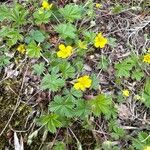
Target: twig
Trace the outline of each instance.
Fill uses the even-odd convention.
[[[11,74],[8,75],[10,76],[8,76],[4,78],[0,81],[0,84],[4,81],[8,79],[8,78],[12,76],[11,75],[13,75],[18,68],[25,62],[27,58],[25,58],[16,68],[14,71],[13,70]]]

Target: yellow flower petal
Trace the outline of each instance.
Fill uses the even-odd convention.
[[[42,2],[42,9],[48,9],[46,10],[51,9],[52,5],[53,4],[50,4],[45,0]]]
[[[63,58],[67,58],[69,56],[65,55],[67,54],[62,51],[58,51],[57,54],[58,57]]]
[[[85,75],[86,76],[83,76],[77,79],[77,81],[74,85],[74,88],[78,90],[80,89],[80,90],[84,91],[85,89],[90,87],[92,82],[92,81],[89,76]]]
[[[65,45],[61,44],[59,46],[59,51],[57,52],[57,56],[61,58],[66,58],[71,56],[72,54],[72,49],[74,49],[70,46],[65,47]]]
[[[99,45],[100,48],[104,48],[107,43],[107,39],[105,38],[101,38],[101,42],[100,40]]]
[[[73,48],[71,46],[67,46],[66,49],[70,52],[71,52]]]
[[[79,90],[79,86],[80,88],[79,83],[75,83],[73,87],[77,90]]]
[[[95,42],[94,45],[97,49],[99,46],[99,42]]]
[[[150,146],[146,146],[143,150],[150,150]]]
[[[94,45],[96,48],[101,47],[99,48],[104,48],[105,46],[108,42],[107,38],[103,37],[103,36],[101,32],[99,33],[98,34],[95,38],[94,43]]]
[[[103,37],[102,36],[102,32],[99,32],[97,36],[99,38]]]
[[[59,49],[63,51],[64,49],[65,51],[65,45],[61,44],[59,45]]]
[[[18,51],[23,54],[25,53],[25,45],[24,44],[20,44],[17,48]]]
[[[98,3],[97,2],[95,6],[97,7],[95,8],[101,8],[102,6],[102,4]]]
[[[58,57],[62,57],[63,55],[62,51],[58,51],[57,54]]]
[[[92,80],[91,82],[91,80],[87,80],[87,82],[83,85],[87,88],[89,88],[91,85]]]
[[[128,97],[129,97],[130,93],[129,90],[126,89],[122,91],[123,96]]]
[[[83,86],[83,85],[79,88],[83,91],[85,91],[86,87]]]
[[[150,63],[150,54],[146,54],[145,56],[144,54],[143,62]]]

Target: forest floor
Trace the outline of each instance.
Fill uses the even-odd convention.
[[[49,90],[41,89],[41,81],[44,75],[37,75],[37,73],[33,73],[33,66],[38,63],[45,61],[45,65],[49,61],[47,57],[49,54],[45,52],[42,57],[38,59],[20,55],[15,51],[17,43],[12,46],[9,51],[0,53],[0,55],[3,55],[9,56],[9,63],[3,67],[2,62],[2,57],[0,56],[0,150],[10,150],[15,148],[14,143],[15,139],[13,135],[17,134],[17,138],[21,141],[23,141],[24,149],[27,150],[36,150],[41,149],[45,150],[49,149],[60,150],[98,150],[102,149],[123,150],[140,150],[140,149],[150,145],[150,96],[147,92],[148,98],[143,100],[143,96],[142,91],[146,92],[150,90],[146,84],[150,84],[150,69],[149,65],[141,64],[143,63],[142,59],[144,55],[150,52],[150,14],[150,3],[145,0],[118,0],[114,1],[108,0],[102,0],[101,2],[97,1],[90,1],[93,3],[95,16],[92,20],[85,18],[82,21],[81,26],[89,22],[93,25],[90,31],[97,33],[100,31],[104,33],[105,37],[109,37],[109,44],[105,48],[101,49],[90,46],[88,52],[83,55],[81,53],[78,64],[83,63],[83,72],[95,77],[96,76],[93,87],[83,93],[83,98],[88,101],[99,94],[103,93],[111,95],[113,108],[109,119],[109,114],[105,112],[98,116],[90,115],[89,120],[78,119],[75,117],[71,118],[71,123],[66,119],[69,122],[67,127],[58,128],[55,134],[49,132],[37,124],[37,120],[47,109],[51,99],[55,96],[56,92],[52,93]],[[60,39],[56,33],[53,30],[49,22],[38,26],[38,30],[46,32],[50,32],[51,36],[46,40],[53,45],[58,45]],[[78,5],[82,5],[86,3],[85,1],[57,0],[59,1],[52,1],[53,5],[63,7],[68,4],[76,2]],[[0,50],[4,48],[2,47],[7,43],[7,39],[4,38],[0,28]],[[25,27],[21,26],[21,29],[24,33],[27,29],[30,32],[32,28],[37,28],[27,24]],[[24,7],[30,9],[32,12],[32,2],[27,3],[23,1]],[[0,3],[0,5],[12,5],[11,1]],[[129,93],[126,95],[122,95],[123,89],[128,89]],[[0,22],[0,23],[0,27],[5,26],[6,22]],[[1,8],[0,9],[0,21],[2,17]],[[70,61],[73,65],[74,63],[71,57]],[[95,4],[101,4],[101,7],[97,6]],[[122,70],[116,65],[119,64]],[[134,65],[130,60],[134,60]],[[128,65],[132,68],[128,70]],[[66,82],[71,82],[69,78]],[[33,6],[37,7],[36,2]],[[31,145],[29,144],[29,140],[31,140]],[[67,83],[67,87],[71,87]],[[58,91],[58,94],[63,91]],[[119,76],[115,74],[121,74]]]

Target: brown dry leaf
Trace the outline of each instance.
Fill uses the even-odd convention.
[[[122,119],[126,120],[130,118],[129,117],[131,116],[131,113],[129,109],[126,105],[122,104],[118,105],[120,106],[117,106],[119,118]]]
[[[54,37],[49,38],[49,42],[53,44],[57,44],[58,41],[58,37],[56,36],[52,36]]]

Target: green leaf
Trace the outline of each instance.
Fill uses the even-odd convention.
[[[10,29],[9,27],[5,26],[1,26],[0,33],[0,37],[6,37]]]
[[[82,16],[83,12],[83,7],[79,6],[75,4],[70,4],[66,5],[64,8],[60,8],[59,12],[60,12],[65,19],[70,22],[72,22],[78,19],[80,19],[84,16]]]
[[[71,23],[68,23],[64,24],[59,24],[59,25],[55,27],[56,33],[57,31],[60,35],[60,37],[62,37],[64,39],[68,38],[75,39],[76,37],[76,31],[77,31],[74,25],[70,24]]]
[[[59,141],[60,142],[56,142],[55,145],[52,150],[66,150],[66,147],[64,143]]]
[[[47,114],[49,115],[44,115],[40,117],[38,121],[42,126],[46,126],[47,130],[53,133],[57,132],[56,131],[57,126],[58,128],[62,126],[61,122],[58,120],[58,117],[60,117],[56,114]]]
[[[112,8],[112,13],[114,14],[118,14],[122,12],[123,11],[123,7],[119,4],[115,4],[117,5]]]
[[[91,88],[95,90],[99,89],[100,85],[100,82],[96,74],[92,74],[91,76],[92,82]]]
[[[130,77],[130,72],[132,69],[136,64],[136,62],[131,58],[133,57],[129,58],[128,58],[119,63],[115,64],[116,74],[117,77]]]
[[[98,68],[104,70],[102,71],[106,71],[107,70],[109,65],[109,61],[107,57],[105,56],[101,56],[100,61],[98,64]]]
[[[59,67],[62,74],[65,79],[69,78],[73,78],[75,75],[75,71],[74,66],[73,68],[69,62],[65,62],[61,64],[60,63]]]
[[[60,72],[58,71],[60,71],[58,66],[52,65],[53,66],[49,67],[49,72],[50,70],[51,74],[56,74]],[[54,66],[56,67],[51,67]]]
[[[65,85],[65,80],[61,79],[59,75],[57,74],[50,74],[52,75],[48,74],[47,75],[46,74],[42,80],[41,85],[42,89],[45,89],[43,90],[48,89],[52,91],[57,91]]]
[[[45,37],[41,31],[37,30],[33,30],[30,32],[30,36],[26,37],[25,41],[26,39],[26,43],[29,43],[33,41],[36,41],[40,43],[44,41],[45,39]]]
[[[97,34],[91,31],[85,31],[83,32],[84,38],[84,40],[88,42],[92,42],[93,44],[94,39],[96,35]]]
[[[35,20],[35,22],[38,26],[39,25],[43,23],[45,23],[45,24],[49,22],[50,20],[51,15],[51,11],[50,11],[36,10],[38,11],[34,12],[33,16]]]
[[[150,78],[147,78],[145,83],[144,90],[146,93],[150,94]]]
[[[32,41],[27,47],[27,55],[32,58],[39,58],[41,55],[41,47],[36,44],[36,42]]]
[[[82,59],[78,57],[77,58],[73,60],[73,66],[76,68],[77,72],[82,72],[84,68],[84,63],[83,59]]]
[[[132,77],[131,75],[132,79],[138,80],[136,81],[140,81],[144,76],[144,72],[142,70],[138,69],[134,70],[132,73]]]
[[[124,138],[125,134],[125,130],[122,128],[120,126],[117,122],[116,120],[111,120],[109,123],[109,130],[111,133],[111,137],[115,139],[116,140],[121,139],[119,138]]]
[[[8,45],[11,46],[15,45],[18,41],[22,41],[23,40],[23,36],[19,33],[19,30],[11,29],[7,32],[6,31],[6,35],[9,39],[7,41]]]
[[[10,12],[8,7],[7,6],[3,4],[3,5],[0,6],[0,21],[2,21],[6,19],[10,18]]]
[[[10,60],[9,62],[10,58],[4,55],[0,56],[0,68],[3,67],[7,66],[10,62]]]
[[[76,102],[76,107],[75,112],[76,116],[78,116],[84,118],[88,116],[90,112],[90,108],[87,102],[88,101],[86,101],[82,99],[78,99]]]
[[[146,106],[150,108],[150,78],[147,78],[145,83],[144,90],[142,95],[143,97],[142,101]]]
[[[75,88],[71,88],[71,89],[72,90],[64,89],[63,93],[65,96],[66,97],[73,101],[74,102],[77,100],[75,99],[81,98],[83,95],[82,91],[74,89]]]
[[[138,138],[134,138],[133,140],[133,144],[134,148],[136,148],[138,150],[144,149],[145,147],[150,145],[150,138],[146,138],[150,135],[148,133],[144,132],[140,132],[137,137]]]
[[[89,103],[93,113],[94,113],[95,116],[98,116],[102,113],[105,115],[109,114],[109,110],[110,112],[111,110],[112,101],[111,98],[103,94],[98,95],[95,99],[90,100]]]
[[[28,13],[28,10],[26,9],[24,9],[24,7],[18,4],[14,4],[16,5],[12,7],[14,8],[10,8],[5,5],[1,5],[0,8],[0,21],[2,21],[6,19],[6,20],[13,21],[14,23],[14,25],[19,25],[26,24],[27,22],[26,17]]]
[[[73,111],[73,109],[74,105],[72,101],[68,98],[67,99],[64,97],[59,96],[55,96],[54,99],[54,101],[49,104],[49,110],[56,113],[57,114],[59,114],[61,116],[71,117],[73,114],[74,109]]]
[[[43,63],[39,63],[41,64],[37,64],[33,65],[33,73],[39,75],[40,75],[44,72],[45,68],[44,66],[46,65]]]
[[[25,9],[22,5],[18,4],[15,4],[14,8],[10,10],[10,18],[13,22],[14,20],[15,25],[22,25],[27,23],[27,21],[26,17],[28,14],[28,9]]]

